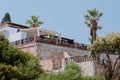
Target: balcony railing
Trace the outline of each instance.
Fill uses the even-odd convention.
[[[99,61],[99,58],[90,56],[75,56],[71,57],[72,60],[78,63],[79,62],[80,62],[93,61]]]
[[[85,44],[83,44],[75,42],[71,44],[66,42],[62,42],[57,38],[49,39],[51,38],[44,38],[40,36],[34,36],[30,37],[23,39],[13,42],[10,43],[16,46],[19,46],[28,44],[33,42],[37,42],[49,44],[61,46],[66,47],[74,48],[78,49],[87,50],[87,45]]]

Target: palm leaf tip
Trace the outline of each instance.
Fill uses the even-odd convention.
[[[91,18],[87,15],[84,16],[86,20],[89,20]]]
[[[90,27],[90,23],[86,21],[85,24],[89,27]]]
[[[97,26],[98,29],[102,29],[102,26]]]
[[[27,24],[32,24],[32,21],[31,20],[27,20],[26,23]]]
[[[37,23],[39,24],[45,24],[41,21],[39,22]]]
[[[101,13],[97,16],[100,17],[104,14],[102,13]]]

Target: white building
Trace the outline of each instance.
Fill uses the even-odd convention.
[[[0,25],[0,34],[3,34],[10,42],[14,42],[20,40],[25,39],[30,37],[44,35],[45,36],[50,35],[54,35],[58,37],[59,39],[61,35],[61,33],[54,31],[49,30],[38,27],[30,28],[26,26],[13,23],[7,22],[9,23],[1,24]]]

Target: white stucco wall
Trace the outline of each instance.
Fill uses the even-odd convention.
[[[9,31],[7,31],[7,26],[3,26],[1,27],[0,28],[0,34],[3,34],[7,39],[9,36]]]
[[[19,40],[27,38],[26,37],[26,33],[24,32],[17,32],[19,33],[15,33],[9,36],[9,38],[8,38],[10,42],[13,42]]]
[[[2,26],[1,28],[0,26],[0,32],[7,38],[8,38],[12,35],[16,33],[18,29],[16,28],[14,28],[6,26]]]
[[[7,26],[2,26],[4,27],[0,27],[0,32],[11,42],[12,42],[26,38],[26,32],[17,32],[18,28],[14,28]]]

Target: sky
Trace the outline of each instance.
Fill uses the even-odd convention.
[[[49,29],[55,31],[61,32],[63,37],[74,39],[76,43],[77,42],[86,44],[90,44],[89,39],[88,41],[89,33],[90,29],[84,24],[85,20],[84,15],[86,15],[88,9],[93,9],[95,8],[99,10],[99,12],[102,12],[103,14],[102,18],[101,16],[98,26],[99,25],[103,27],[103,29],[97,31],[98,36],[103,36],[112,32],[120,32],[120,15],[119,17],[120,11],[120,0],[0,0],[0,22],[4,16],[5,12],[9,12],[12,20],[12,22],[19,24],[25,25],[26,20],[30,19],[32,15],[39,16],[39,20],[44,22],[44,24],[40,26],[43,28]]]

